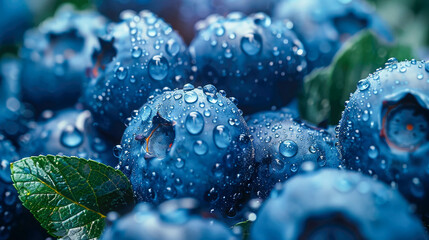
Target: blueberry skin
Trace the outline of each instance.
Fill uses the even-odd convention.
[[[32,22],[32,14],[27,4],[26,0],[14,0],[10,1],[2,0],[0,3],[0,45],[13,44],[21,40],[23,34],[26,29],[31,26]]]
[[[376,175],[382,180],[388,183],[395,182],[400,192],[411,202],[418,206],[420,213],[425,214],[429,213],[429,207],[427,203],[429,199],[429,83],[429,66],[427,62],[414,60],[410,61],[399,62],[395,59],[390,59],[384,69],[380,69],[369,77],[359,81],[357,89],[348,102],[344,111],[338,127],[340,150],[346,166],[351,169],[361,171],[365,174]]]
[[[24,44],[20,51],[20,55],[23,60],[23,68],[21,76],[22,93],[23,101],[32,104],[38,114],[46,109],[55,110],[70,106],[76,103],[81,94],[82,87],[88,80],[87,68],[92,66],[91,58],[93,50],[99,45],[96,34],[104,31],[107,23],[106,19],[96,12],[90,11],[84,11],[80,12],[76,11],[69,5],[64,5],[58,10],[53,18],[48,19],[43,22],[36,28],[28,30],[25,34],[24,39]]]
[[[290,20],[294,30],[302,41],[307,51],[307,59],[309,72],[315,68],[328,66],[337,52],[347,39],[364,29],[369,29],[375,32],[382,38],[388,41],[393,41],[393,36],[388,26],[367,3],[361,0],[350,0],[346,1],[332,0],[283,0],[278,3],[273,12],[274,19],[286,19]]]
[[[12,184],[10,168],[10,163],[11,163],[19,159],[19,157],[14,147],[10,141],[0,134],[0,200],[0,206],[1,210],[0,217],[0,240],[4,240],[9,239],[10,236],[19,219],[22,212],[22,206],[18,198],[18,194],[16,190]]]
[[[339,153],[335,145],[336,140],[334,135],[330,134],[327,130],[314,127],[304,122],[297,118],[294,112],[289,112],[286,108],[279,111],[274,111],[257,113],[250,116],[246,119],[252,135],[255,148],[255,160],[257,168],[256,179],[252,181],[253,189],[253,195],[259,198],[266,199],[276,183],[283,182],[296,174],[301,173],[301,165],[305,162],[312,162],[316,168],[338,168],[340,165]]]
[[[93,0],[99,12],[107,16],[111,19],[116,21],[120,20],[121,14],[124,10],[131,10],[138,11],[147,10],[151,11],[160,16],[170,18],[177,15],[177,10],[180,1],[176,0],[172,1],[168,0]]]
[[[120,23],[112,25],[100,48],[93,54],[96,61],[92,79],[84,94],[84,103],[92,112],[97,123],[101,129],[120,138],[125,128],[124,122],[131,116],[132,111],[140,108],[155,89],[161,89],[165,87],[175,88],[182,87],[191,77],[190,57],[186,47],[181,38],[169,25],[152,13],[147,11],[143,11],[138,14],[129,12],[123,16],[124,20]]]
[[[251,238],[256,240],[275,239],[281,240],[306,239],[390,239],[394,240],[407,239],[427,239],[425,231],[419,220],[413,215],[407,202],[397,191],[380,182],[356,172],[330,169],[321,169],[323,170],[297,176],[284,183],[281,190],[273,192],[260,210],[251,231]]]
[[[229,94],[233,94],[238,99],[239,107],[247,114],[262,110],[268,110],[273,106],[284,106],[294,98],[300,88],[306,69],[305,52],[302,45],[293,32],[289,30],[283,22],[272,22],[269,16],[263,13],[254,14],[247,17],[237,12],[224,17],[213,15],[207,18],[205,22],[200,24],[200,30],[190,46],[190,52],[197,70],[197,85],[212,84],[224,90]]]
[[[162,204],[158,209],[152,207],[147,203],[141,203],[136,206],[132,212],[114,221],[112,225],[106,229],[100,240],[113,240],[117,239],[128,240],[163,240],[167,239],[172,240],[238,240],[226,226],[214,220],[204,219],[193,213],[193,207],[195,200],[191,199],[181,199],[177,200],[171,200]]]
[[[97,131],[93,124],[91,113],[87,110],[72,109],[70,108],[53,113],[45,112],[45,115],[54,115],[44,121],[40,121],[32,130],[25,135],[21,137],[21,149],[20,154],[25,157],[43,155],[56,155],[75,156],[97,161],[113,167],[117,165],[118,161],[113,154],[113,150],[114,144],[107,139]]]
[[[0,134],[2,134],[15,143],[21,135],[28,131],[27,123],[33,118],[33,112],[29,109],[27,105],[21,102],[21,86],[19,80],[22,67],[21,60],[14,58],[7,57],[0,59]]]
[[[226,98],[223,91],[218,92],[213,85],[208,85],[203,88],[194,88],[188,83],[183,90],[166,91],[159,95],[150,99],[138,112],[125,131],[122,141],[122,150],[120,158],[120,168],[130,179],[138,201],[150,202],[156,204],[169,199],[184,197],[192,197],[200,201],[201,205],[218,217],[234,218],[238,216],[238,212],[249,196],[249,182],[253,173],[253,155],[254,151],[250,136],[249,130],[239,110],[231,99]]]
[[[178,30],[187,42],[189,42],[195,37],[195,29],[198,28],[198,21],[202,20],[212,14],[218,14],[224,16],[232,12],[238,11],[247,14],[262,12],[269,14],[276,0],[267,0],[263,1],[257,0],[181,0],[179,11],[179,17],[176,22],[172,22],[173,27]]]

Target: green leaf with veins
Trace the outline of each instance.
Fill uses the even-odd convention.
[[[95,239],[100,236],[104,228],[106,214],[111,211],[119,210],[134,204],[132,187],[126,176],[121,172],[98,162],[75,157],[53,156],[44,156],[30,157],[11,163],[11,176],[15,187],[18,191],[19,197],[23,204],[53,237],[68,239]]]
[[[331,64],[325,68],[315,70],[305,78],[303,92],[300,97],[299,107],[302,118],[316,124],[328,120],[329,124],[338,124],[341,114],[344,109],[345,103],[356,89],[357,82],[372,73],[378,68],[383,67],[385,63],[389,58],[394,57],[401,61],[402,60],[412,58],[412,49],[406,46],[390,44],[378,38],[375,34],[370,31],[363,31],[345,43],[336,55]]]

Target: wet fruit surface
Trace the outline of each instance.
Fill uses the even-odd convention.
[[[364,239],[426,239],[425,230],[416,217],[410,214],[408,205],[404,198],[395,190],[390,189],[387,185],[355,172],[330,169],[324,169],[314,172],[310,172],[293,178],[286,182],[281,188],[274,191],[259,212],[258,217],[252,228],[252,239]]]
[[[246,114],[262,110],[268,110],[273,106],[283,106],[290,102],[296,95],[306,71],[305,51],[301,43],[292,31],[282,22],[273,22],[269,16],[263,13],[258,13],[248,16],[236,12],[223,17],[215,15],[209,17],[204,21],[199,23],[199,32],[190,45],[190,52],[196,67],[198,84],[213,84],[231,94],[238,100],[238,105]]]
[[[249,183],[253,170],[253,146],[249,135],[249,131],[240,111],[232,101],[225,96],[223,91],[219,91],[212,85],[196,88],[187,83],[183,90],[165,91],[151,98],[134,116],[124,134],[120,148],[120,168],[131,180],[138,200],[157,204],[165,200],[182,197],[193,197],[199,200],[202,206],[216,215],[226,217],[235,217],[249,195]]]
[[[423,61],[409,61],[399,62],[394,58],[387,62],[385,67],[359,82],[358,88],[348,102],[338,129],[340,148],[347,167],[351,169],[361,171],[366,174],[375,175],[388,183],[394,182],[400,191],[413,203],[417,205],[421,213],[428,213],[427,203],[429,186],[428,170],[429,140],[429,105],[428,98],[429,90],[428,73],[425,67],[427,63]]]
[[[167,87],[173,88],[182,87],[187,81],[192,81],[190,61],[189,55],[181,37],[166,23],[151,12],[144,11],[137,14],[130,12],[124,14],[121,22],[113,25],[106,36],[100,39],[101,48],[93,53],[95,65],[91,72],[92,78],[84,94],[83,102],[92,111],[96,122],[101,129],[117,138],[121,138],[125,125],[126,119],[131,117],[133,111],[138,110],[155,90]]]

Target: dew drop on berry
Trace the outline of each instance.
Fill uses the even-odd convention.
[[[279,149],[280,154],[284,156],[285,157],[292,157],[296,155],[298,151],[298,146],[294,141],[290,140],[285,140],[280,144]]]
[[[241,40],[241,47],[244,53],[245,53],[250,56],[256,55],[257,54],[261,51],[262,47],[262,39],[260,35],[256,33],[248,33],[250,34],[246,34]]]
[[[198,112],[192,112],[190,113],[189,113],[185,121],[185,127],[189,133],[195,135],[200,134],[204,127],[204,117]]]
[[[83,140],[83,135],[75,126],[71,125],[67,125],[61,134],[60,139],[61,144],[62,144],[66,147],[70,148],[74,148],[77,147],[82,144]]]
[[[160,55],[156,55],[149,61],[148,66],[148,72],[152,79],[160,81],[166,78],[168,74],[169,66],[168,60],[164,57]]]
[[[231,137],[229,129],[225,126],[223,125],[219,125],[214,128],[213,135],[215,145],[219,148],[227,148],[232,140]]]
[[[197,140],[194,144],[193,148],[195,153],[198,155],[204,155],[206,154],[208,150],[208,146],[207,143],[206,143],[202,140]]]

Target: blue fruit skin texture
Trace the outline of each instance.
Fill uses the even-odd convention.
[[[400,192],[411,202],[417,205],[420,213],[425,214],[429,213],[429,174],[429,126],[429,71],[429,64],[423,61],[410,61],[398,62],[394,59],[390,59],[385,68],[376,72],[358,83],[358,88],[347,104],[338,128],[340,148],[345,163],[348,168],[361,171],[365,174],[376,175],[386,183],[395,182]]]
[[[81,94],[81,89],[84,83],[88,81],[87,68],[91,68],[91,57],[94,49],[99,43],[96,36],[98,32],[105,32],[105,27],[107,23],[106,19],[96,12],[91,11],[77,12],[69,5],[65,5],[58,10],[53,18],[48,19],[43,22],[36,28],[28,30],[25,34],[23,46],[20,51],[20,56],[23,60],[23,70],[21,76],[22,93],[23,101],[32,104],[37,113],[47,109],[55,110],[70,106],[76,103]]]
[[[282,22],[271,22],[270,17],[263,13],[258,13],[247,17],[237,12],[224,17],[213,15],[207,18],[205,22],[200,24],[200,30],[190,46],[190,52],[197,70],[197,85],[212,84],[225,91],[229,94],[233,94],[238,100],[239,106],[246,114],[262,110],[269,110],[273,106],[284,106],[294,98],[299,90],[306,70],[305,52],[301,43],[290,29]]]
[[[33,113],[20,100],[21,87],[20,84],[19,79],[21,71],[21,61],[14,58],[5,57],[5,58],[0,59],[0,134],[4,135],[9,139],[15,142],[17,141],[19,136],[23,134],[28,130],[27,123],[33,117]]]
[[[179,16],[178,21],[172,23],[174,28],[178,30],[187,41],[193,40],[195,33],[195,29],[198,28],[198,22],[212,14],[218,14],[224,16],[232,12],[238,11],[247,14],[262,12],[269,14],[276,0],[266,0],[262,1],[258,0],[181,0],[179,11]]]
[[[356,172],[327,169],[297,176],[286,182],[281,190],[273,192],[270,197],[264,204],[260,210],[257,219],[253,225],[251,232],[251,238],[257,240],[276,239],[280,240],[309,239],[366,239],[370,240],[387,239],[395,240],[408,239],[427,239],[425,231],[419,220],[411,213],[409,205],[397,191],[380,182]]]
[[[213,220],[200,218],[197,214],[192,214],[193,209],[187,209],[194,200],[192,199],[180,199],[166,202],[157,209],[152,207],[146,203],[141,203],[136,206],[132,212],[124,216],[113,222],[111,226],[107,228],[101,238],[103,240],[114,240],[118,239],[125,240],[162,240],[166,239],[173,240],[238,240],[225,225]]]
[[[223,95],[223,91],[217,92],[213,85],[207,85],[203,89],[187,84],[184,90],[166,91],[159,95],[150,99],[139,111],[135,118],[131,121],[124,134],[122,141],[122,152],[120,158],[120,168],[130,179],[138,201],[150,202],[156,204],[172,198],[189,197],[196,198],[204,208],[219,217],[235,217],[249,195],[249,182],[253,173],[253,148],[248,128],[239,110],[234,103]],[[149,137],[149,147],[146,141]]]
[[[293,112],[289,112],[286,108],[280,111],[262,112],[251,115],[246,119],[254,141],[255,151],[255,160],[257,168],[256,180],[252,181],[253,189],[253,195],[259,198],[266,199],[276,183],[287,181],[291,177],[301,172],[301,164],[304,162],[313,162],[315,167],[320,168],[328,167],[337,169],[340,165],[339,153],[335,145],[335,135],[330,134],[327,130],[314,127],[303,122],[297,118]]]
[[[32,22],[32,15],[28,6],[25,0],[16,0],[8,1],[2,0],[0,3],[0,45],[13,44],[21,40],[23,34],[26,29],[31,26]]]
[[[155,89],[161,89],[165,87],[175,88],[182,87],[190,78],[191,74],[190,57],[181,37],[166,23],[151,12],[143,11],[138,14],[129,13],[124,15],[123,21],[110,27],[101,48],[94,53],[96,64],[95,73],[84,93],[84,103],[93,113],[96,122],[101,129],[120,138],[125,128],[124,121],[131,116],[132,111],[140,108]]]
[[[98,161],[113,167],[117,165],[118,161],[113,154],[113,144],[97,131],[93,124],[91,113],[87,110],[81,110],[68,108],[54,113],[49,113],[54,115],[43,121],[38,122],[36,126],[29,132],[21,137],[20,150],[21,156],[25,157],[43,155],[56,155],[75,156]]]
[[[11,163],[19,159],[19,157],[15,150],[15,148],[10,141],[6,140],[4,136],[0,134],[0,197],[0,206],[2,210],[0,214],[0,239],[3,240],[9,239],[12,232],[13,228],[17,223],[22,212],[22,206],[18,198],[18,194],[15,188],[13,187],[12,182],[10,175],[10,163]]]
[[[121,13],[125,10],[132,10],[136,11],[147,10],[151,11],[162,17],[170,17],[177,16],[177,12],[178,6],[181,0],[176,0],[172,1],[168,0],[93,0],[98,10],[103,14],[107,16],[111,19],[116,21],[120,20]]]
[[[307,51],[307,59],[309,72],[315,68],[327,66],[330,64],[334,56],[347,39],[364,29],[369,29],[375,32],[382,38],[388,41],[393,41],[393,37],[388,26],[383,21],[368,4],[360,0],[341,1],[337,0],[283,0],[278,3],[273,12],[274,19],[289,19],[293,24],[293,29],[302,41]]]

